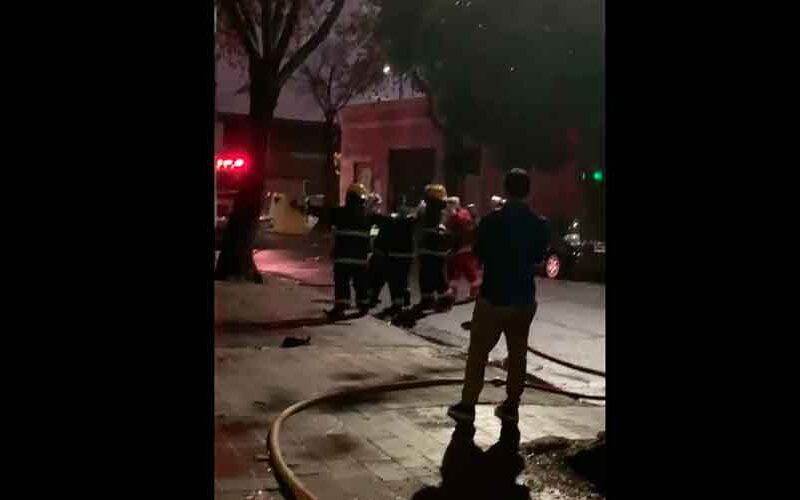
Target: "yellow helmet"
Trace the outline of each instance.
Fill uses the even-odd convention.
[[[425,197],[428,198],[443,201],[447,198],[447,194],[446,190],[444,186],[440,184],[430,184],[425,187]]]
[[[369,193],[366,187],[361,183],[352,183],[347,190],[347,195],[353,194],[363,199],[366,199]]]

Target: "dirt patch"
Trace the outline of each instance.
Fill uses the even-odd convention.
[[[606,454],[604,433],[601,433],[596,440],[573,440],[557,437],[549,436],[520,445],[520,452],[525,459],[525,468],[522,478],[530,489],[533,497],[544,499],[556,498],[564,500],[605,500]]]
[[[350,454],[363,446],[363,442],[352,435],[343,432],[337,433],[330,433],[320,436],[304,437],[303,442],[308,450],[313,450],[313,454],[306,451],[299,453],[298,457],[313,459],[317,456],[323,456],[327,459],[333,459]]]
[[[292,391],[289,391],[282,387],[271,386],[263,391],[264,395],[263,399],[252,401],[253,407],[267,415],[272,416],[282,411],[303,398],[302,395]]]

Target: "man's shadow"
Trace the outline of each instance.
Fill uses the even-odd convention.
[[[530,500],[530,489],[526,486],[516,484],[516,478],[524,469],[524,460],[519,453],[520,434],[516,425],[503,424],[499,441],[484,452],[474,442],[475,427],[471,424],[458,423],[444,455],[441,468],[442,482],[438,487],[428,486],[415,493],[410,500],[480,499],[491,500]]]

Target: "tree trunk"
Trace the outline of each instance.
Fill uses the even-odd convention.
[[[329,206],[336,206],[339,202],[339,175],[336,174],[336,169],[334,156],[338,148],[338,131],[334,116],[326,116],[325,122],[326,144],[326,161],[325,172],[323,176],[325,200],[325,204]]]
[[[250,158],[250,165],[245,175],[242,185],[236,195],[232,211],[223,233],[219,256],[215,272],[215,279],[224,280],[244,280],[256,282],[262,281],[253,260],[252,247],[265,197],[265,184],[267,173],[267,144],[278,93],[275,88],[274,79],[270,79],[267,72],[251,61],[250,70],[251,77],[249,114],[250,120],[248,153]]]

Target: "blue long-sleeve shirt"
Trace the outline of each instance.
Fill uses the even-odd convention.
[[[494,305],[502,306],[531,305],[535,302],[535,287],[534,276],[535,266],[543,260],[547,249],[549,234],[547,222],[523,203],[509,201],[503,208],[484,217],[478,227],[477,240],[474,251],[483,266],[483,282],[481,288],[481,296]]]

